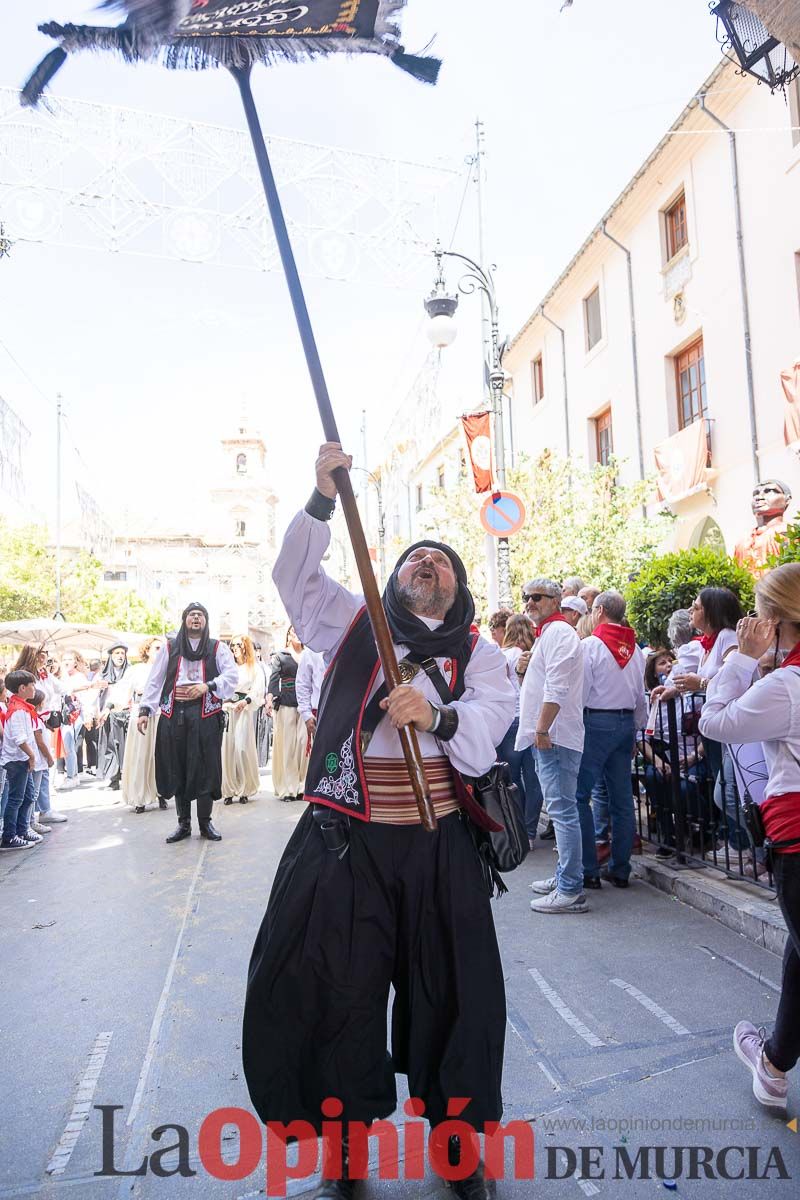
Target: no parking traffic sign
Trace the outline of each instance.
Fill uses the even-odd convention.
[[[480,509],[480,520],[485,531],[496,537],[508,537],[518,532],[526,521],[526,508],[521,498],[513,493],[497,492],[487,497]]]

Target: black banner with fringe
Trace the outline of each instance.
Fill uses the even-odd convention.
[[[293,3],[289,0],[194,0],[190,13],[179,22],[174,34],[176,38],[227,36],[259,36],[293,38],[336,37],[370,39],[374,37],[379,0],[308,0],[304,3]]]
[[[70,54],[86,50],[114,51],[129,62],[163,60],[167,67],[197,69],[219,66],[235,70],[247,69],[258,63],[306,60],[335,53],[383,55],[408,74],[424,82],[435,83],[441,63],[437,58],[406,53],[401,41],[397,19],[407,0],[195,0],[103,0],[101,7],[122,10],[126,18],[120,26],[63,24],[52,21],[39,26],[40,31],[60,43],[38,65],[21,90],[21,102],[34,106]]]

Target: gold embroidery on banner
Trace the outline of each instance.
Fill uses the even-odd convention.
[[[358,14],[361,0],[343,0],[336,22],[349,22],[354,21]]]

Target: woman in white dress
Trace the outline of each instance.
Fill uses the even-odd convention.
[[[127,741],[123,764],[121,783],[124,800],[135,813],[140,814],[157,805],[164,810],[168,807],[166,799],[158,796],[155,774],[155,742],[159,713],[156,709],[149,722],[146,733],[142,736],[133,736]],[[129,685],[131,724],[135,726],[139,713],[139,705],[153,661],[164,643],[164,638],[152,637],[142,643],[140,650],[141,662],[134,665],[126,672],[125,680]]]
[[[259,766],[253,715],[264,704],[265,696],[264,674],[256,659],[254,644],[248,635],[237,635],[229,643],[238,668],[238,683],[235,698],[223,704],[227,719],[222,744],[222,789],[225,805],[230,805],[236,797],[244,805],[260,788]]]

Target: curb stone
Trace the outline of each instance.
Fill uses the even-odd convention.
[[[646,854],[632,857],[631,866],[636,877],[703,913],[716,919],[730,929],[777,956],[782,956],[788,933],[777,900],[769,898],[769,894],[745,881],[734,882],[710,869],[676,869],[656,860],[653,856]]]

